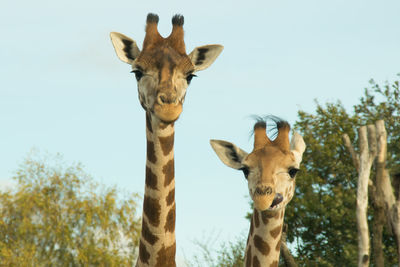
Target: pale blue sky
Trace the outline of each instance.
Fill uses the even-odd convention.
[[[191,240],[200,239],[212,233],[220,233],[220,239],[231,239],[249,228],[244,216],[248,209],[247,185],[241,174],[224,166],[214,154],[207,141],[212,138],[231,140],[247,151],[252,147],[249,132],[253,123],[249,115],[276,114],[294,124],[299,109],[311,112],[315,109],[314,98],[322,103],[339,99],[349,108],[358,101],[371,77],[380,82],[393,79],[400,70],[400,1],[252,1],[121,1],[67,0],[54,1],[2,0],[0,12],[0,123],[0,181],[5,182],[32,147],[53,153],[61,152],[69,161],[80,161],[98,181],[143,194],[144,184],[145,148],[145,130],[144,113],[138,101],[135,77],[129,73],[130,67],[117,59],[109,38],[109,32],[118,31],[135,39],[141,47],[143,39],[146,14],[152,11],[160,16],[159,31],[167,36],[171,29],[171,18],[176,12],[185,15],[185,39],[188,53],[196,46],[217,43],[225,46],[224,51],[210,68],[199,73],[189,86],[183,113],[176,125],[176,183],[178,256],[189,255],[195,250]]]

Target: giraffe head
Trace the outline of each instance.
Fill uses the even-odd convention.
[[[188,56],[186,53],[183,27],[184,17],[180,15],[175,15],[172,19],[173,28],[171,34],[166,38],[162,37],[157,30],[157,26],[159,19],[157,15],[151,13],[147,15],[146,33],[142,51],[140,51],[135,41],[124,35],[114,32],[110,34],[112,42],[118,57],[123,61],[131,65],[138,84],[139,99],[142,106],[146,111],[158,118],[165,123],[173,122],[177,120],[182,111],[182,107],[185,97],[187,88],[196,72],[205,69],[211,65],[221,52],[224,46],[219,45],[207,45],[195,48]]]
[[[295,183],[295,177],[302,159],[302,155],[305,149],[305,144],[302,137],[295,131],[290,144],[289,137],[290,126],[287,122],[274,117],[270,117],[276,124],[277,133],[275,139],[271,140],[266,133],[266,121],[260,119],[254,126],[254,145],[252,153],[247,153],[230,142],[219,140],[211,140],[210,142],[212,147],[222,162],[232,168],[243,171],[244,175],[248,182],[249,193],[256,209],[260,211],[276,211],[285,208],[292,198],[294,193]]]

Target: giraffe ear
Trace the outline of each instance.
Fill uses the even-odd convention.
[[[226,141],[220,140],[210,140],[210,143],[213,149],[222,162],[229,167],[236,169],[241,169],[243,166],[242,162],[244,159],[248,154],[248,153],[244,151],[232,143]]]
[[[305,150],[306,146],[306,145],[302,137],[299,133],[295,132],[293,132],[293,135],[290,144],[290,149],[294,156],[297,164],[299,166],[302,160],[302,156]]]
[[[115,32],[111,32],[110,34],[111,40],[117,55],[120,60],[129,64],[132,64],[135,59],[137,58],[140,53],[140,51],[135,41],[128,37],[120,33]]]
[[[224,46],[220,45],[207,45],[203,46],[197,47],[188,55],[192,62],[196,71],[198,71],[203,70],[207,68],[212,64],[222,51]]]

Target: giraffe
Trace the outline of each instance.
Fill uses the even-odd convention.
[[[176,251],[175,228],[176,207],[175,200],[174,153],[174,123],[180,116],[187,88],[196,72],[208,68],[222,51],[223,45],[208,45],[197,47],[188,55],[185,48],[183,27],[184,19],[183,15],[175,15],[172,19],[173,30],[167,38],[162,37],[157,30],[159,18],[157,14],[148,13],[142,51],[140,51],[135,41],[125,35],[115,32],[110,33],[111,40],[117,55],[120,60],[131,65],[137,81],[139,100],[146,113],[146,130],[147,148],[146,157],[145,188],[143,204],[142,227],[139,248],[139,255],[136,266],[168,267],[176,266],[175,257]]]
[[[211,145],[217,155],[223,163],[232,168],[243,171],[244,175],[248,182],[249,193],[253,202],[254,206],[246,248],[245,255],[245,266],[267,266],[269,267],[278,266],[279,261],[281,238],[285,208],[292,198],[294,193],[296,172],[297,174],[303,153],[305,149],[305,145],[302,136],[295,132],[289,145],[289,137],[290,125],[285,121],[271,115],[265,119],[259,119],[254,126],[254,145],[252,153],[248,153],[238,147],[232,143],[220,140],[210,140]],[[272,119],[276,124],[277,132],[276,137],[273,141],[267,136],[266,131],[267,126],[266,119]]]

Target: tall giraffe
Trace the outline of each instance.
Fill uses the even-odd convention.
[[[290,126],[287,122],[275,117],[270,117],[276,123],[276,127],[278,132],[275,140],[271,141],[266,134],[267,125],[265,120],[259,120],[254,126],[254,146],[253,151],[249,154],[230,142],[219,140],[210,140],[211,145],[218,156],[223,163],[232,168],[243,171],[244,175],[248,182],[249,193],[252,199],[254,207],[247,243],[245,255],[245,266],[266,266],[271,267],[278,266],[279,261],[281,238],[285,208],[292,198],[294,193],[295,183],[295,177],[302,159],[302,155],[305,149],[305,144],[302,137],[298,133],[294,132],[290,145],[289,142],[289,136]]]
[[[222,51],[223,45],[207,45],[195,48],[188,56],[186,53],[183,27],[184,17],[180,15],[173,16],[172,20],[173,30],[167,38],[163,38],[158,32],[157,27],[159,19],[157,15],[149,13],[147,17],[145,38],[142,51],[140,51],[135,41],[119,33],[112,32],[110,36],[117,55],[121,60],[131,65],[138,84],[139,101],[146,112],[146,126],[147,152],[145,188],[143,205],[142,226],[139,248],[139,255],[136,266],[168,267],[176,266],[175,257],[176,250],[175,229],[175,209],[174,146],[174,123],[182,112],[182,107],[186,94],[186,90],[196,71],[203,70],[210,66]]]

